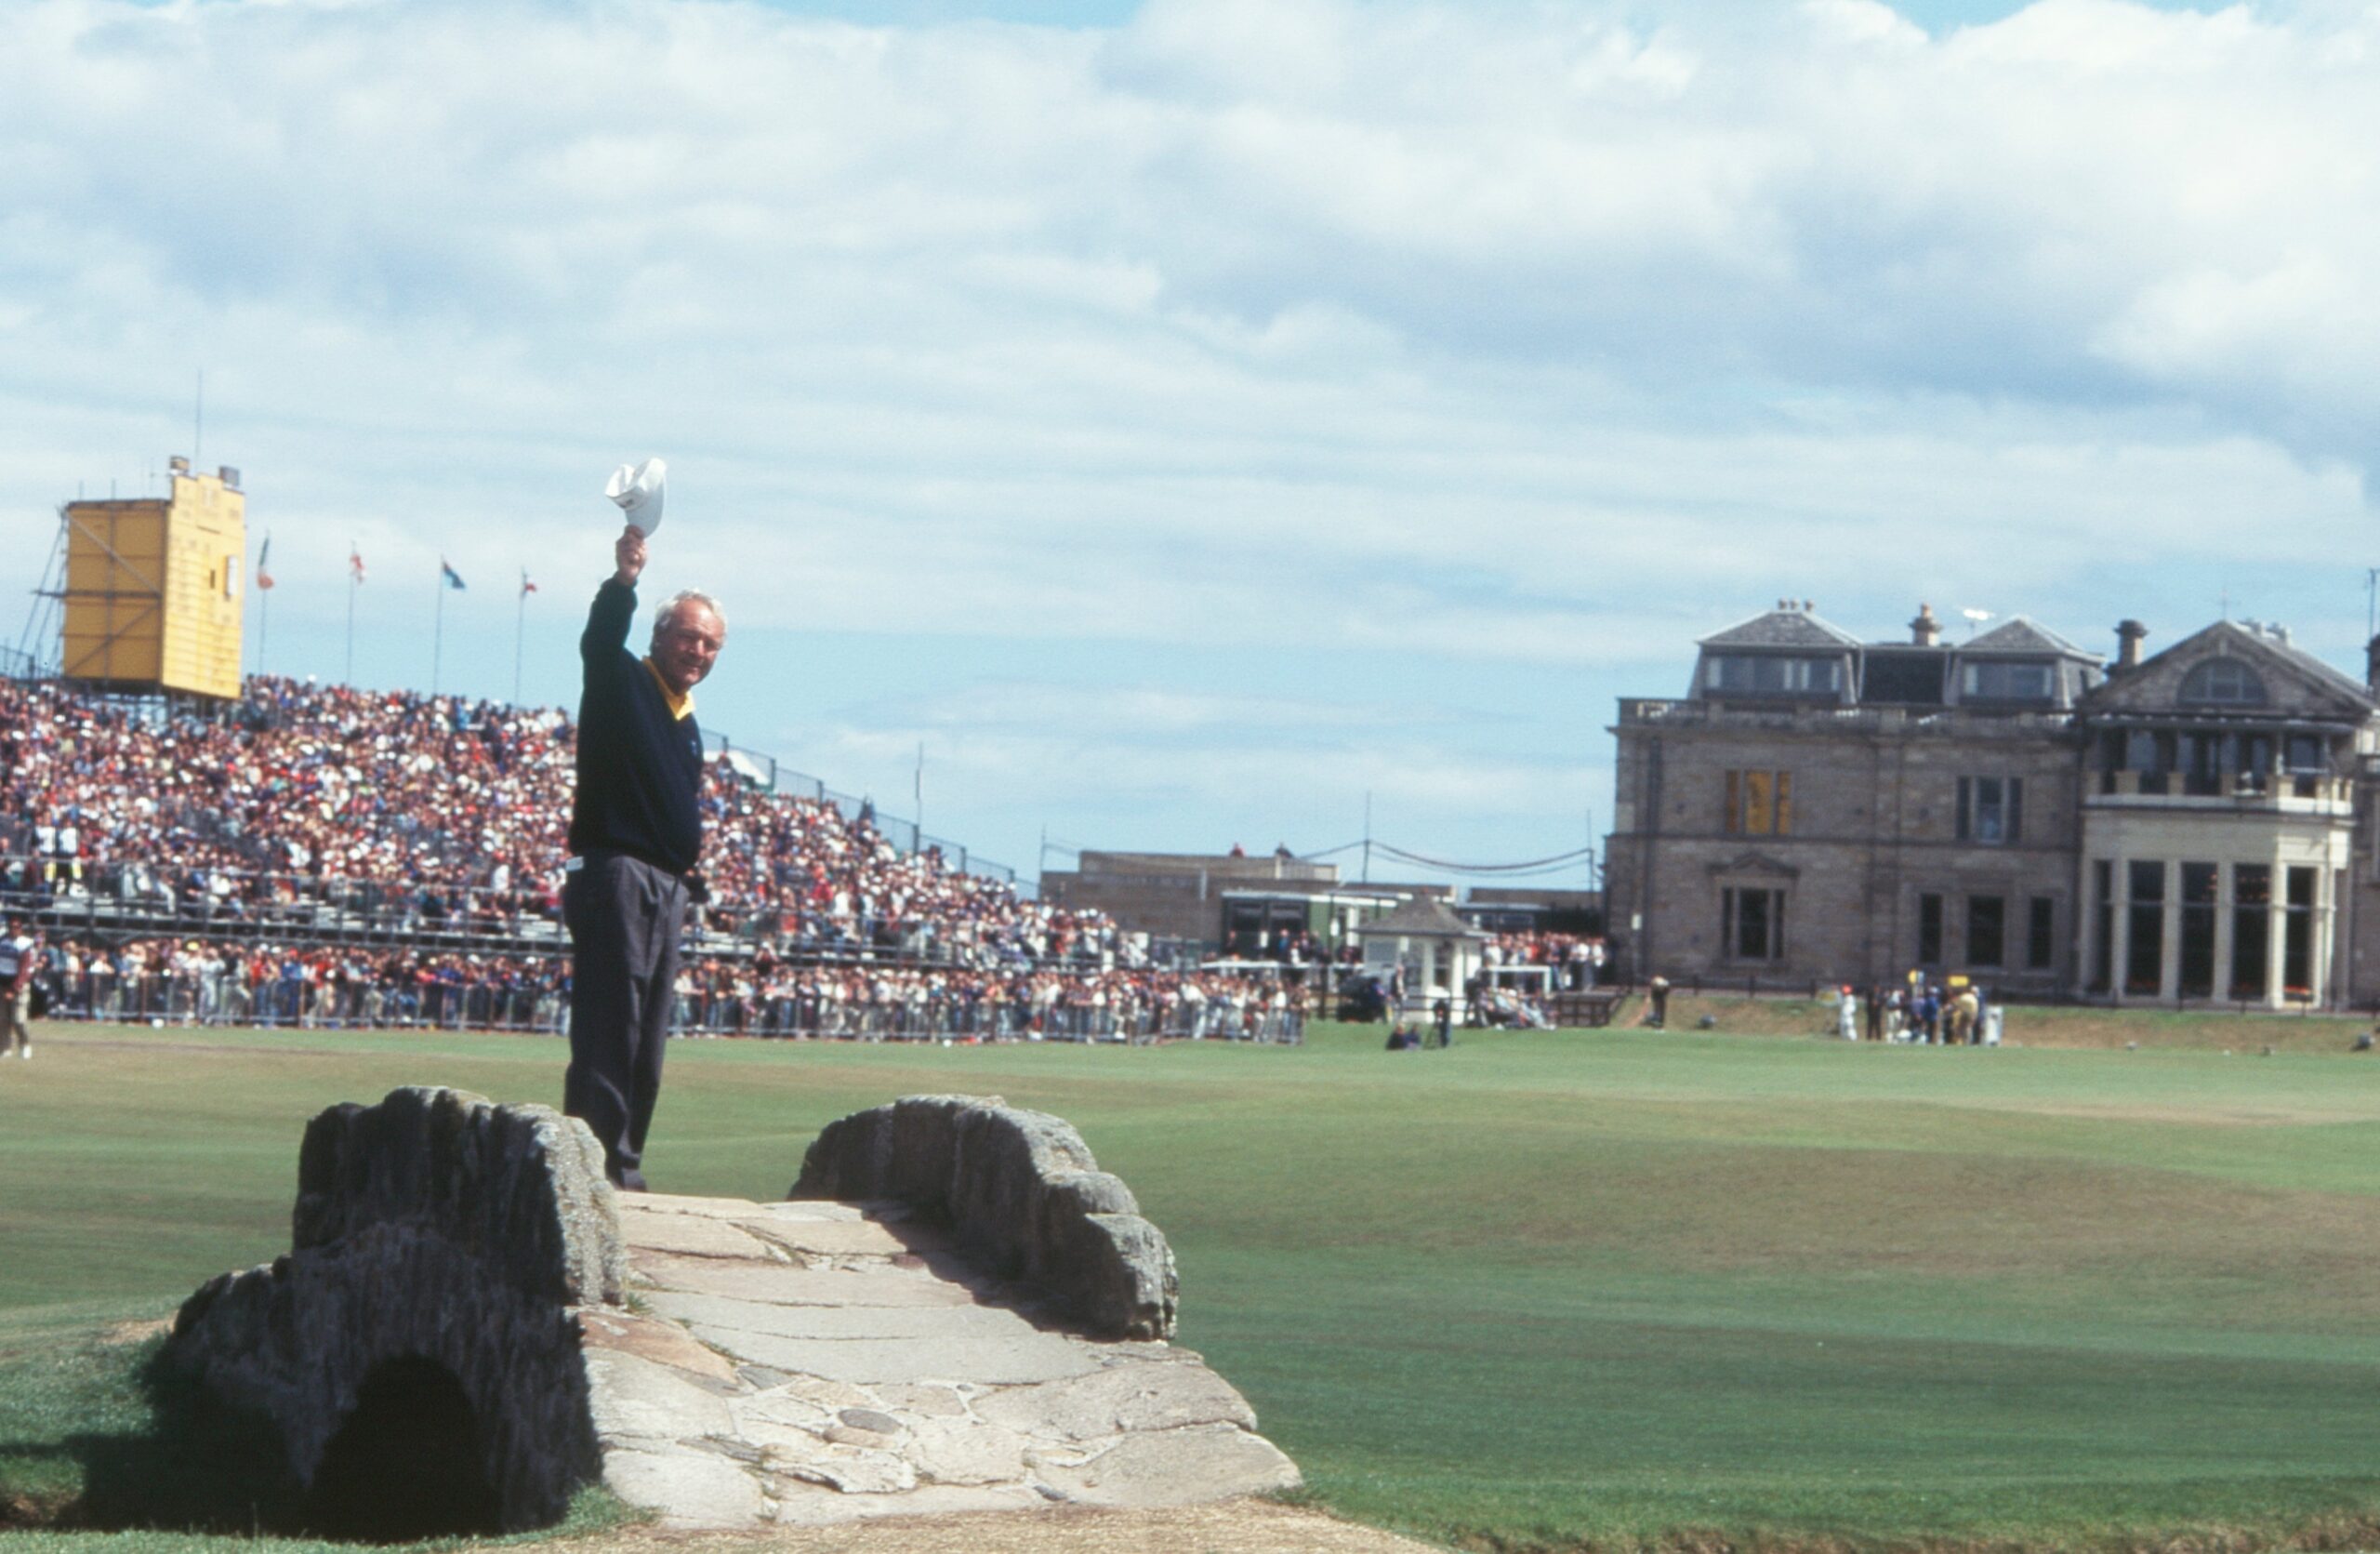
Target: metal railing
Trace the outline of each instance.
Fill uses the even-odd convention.
[[[677,1027],[681,1033],[774,1037],[847,1038],[866,1041],[971,1041],[1040,1040],[1143,1043],[1164,1040],[1232,1040],[1293,1044],[1302,1042],[1304,1015],[1291,1008],[1240,1008],[1221,1001],[1120,1007],[1064,1002],[1043,1004],[1008,999],[896,999],[879,1002],[844,1001],[809,992],[777,996],[694,998],[681,1001]]]
[[[0,856],[0,913],[27,916],[59,931],[99,937],[199,937],[237,942],[495,950],[517,954],[554,954],[567,946],[558,900],[538,884],[451,886],[238,868],[52,857],[22,852]],[[765,944],[783,951],[985,968],[1039,963],[1016,939],[947,939],[933,923],[857,912],[840,916],[806,907],[787,909],[771,903],[717,902],[696,913],[688,942],[704,953],[730,953]],[[1099,965],[1114,950],[1085,934],[1056,962],[1080,966]]]
[[[42,1018],[65,1021],[302,1029],[454,1029],[567,1033],[567,997],[558,975],[535,979],[451,980],[438,976],[315,977],[303,973],[254,978],[242,969],[117,971],[97,966],[49,977]],[[1162,1007],[940,995],[850,1000],[805,989],[759,993],[695,990],[674,1000],[670,1029],[675,1035],[939,1042],[1041,1040],[1141,1043],[1165,1040],[1207,1039],[1295,1044],[1302,1041],[1304,1015],[1297,1009],[1183,1001]]]
[[[311,943],[496,949],[523,953],[554,953],[564,941],[558,905],[536,889],[429,886],[384,881],[211,866],[63,858],[18,854],[0,857],[0,910],[33,917],[60,931],[103,936],[198,936],[244,942],[298,940]]]
[[[145,1024],[338,1029],[382,1029],[561,1031],[566,1029],[566,1003],[557,983],[529,985],[430,979],[416,981],[320,981],[278,977],[255,980],[236,973],[144,970],[118,976],[113,970],[86,969],[72,977],[54,976],[43,1017],[54,1020]]]

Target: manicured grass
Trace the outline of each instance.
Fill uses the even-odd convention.
[[[1736,1033],[1816,1013],[1761,1003],[1722,1019],[1720,1032],[1474,1033],[1446,1053],[1384,1054],[1379,1029],[1319,1027],[1304,1048],[922,1047],[696,1042],[675,1047],[651,1165],[665,1190],[781,1196],[825,1121],[906,1092],[992,1093],[1072,1120],[1172,1240],[1183,1268],[1183,1337],[1244,1389],[1329,1507],[1441,1539],[1514,1548],[1737,1538],[2090,1544],[2178,1534],[2268,1539],[2326,1518],[2333,1536],[2380,1519],[2380,1468],[2371,1424],[2379,1397],[2380,1060],[2344,1055],[2346,1026],[2295,1048],[2254,1032],[2224,1043],[2202,1016],[2133,1016],[2142,1050],[1905,1049]],[[284,1250],[298,1129],[316,1109],[420,1082],[548,1103],[559,1094],[561,1044],[538,1038],[53,1029],[32,1065],[0,1067],[0,1494],[71,1492],[75,1468],[14,1395],[104,1322],[163,1314],[206,1276]]]

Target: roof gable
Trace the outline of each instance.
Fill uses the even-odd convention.
[[[1776,609],[1750,618],[1700,640],[1701,647],[1812,647],[1838,650],[1858,647],[1858,639],[1805,610]]]
[[[2218,712],[2245,717],[2282,718],[2292,716],[2362,722],[2380,711],[2371,690],[2310,654],[2238,622],[2223,620],[2204,628],[2128,671],[2119,671],[2086,694],[2080,703],[2084,713],[2202,714]],[[2223,657],[2247,662],[2263,683],[2267,697],[2262,704],[2231,708],[2182,703],[2179,694],[2184,678],[2201,663]]]
[[[1959,651],[1973,653],[2052,653],[2096,662],[2096,656],[2024,616],[2014,616],[1991,631],[1957,646]]]
[[[1442,902],[1433,898],[1413,898],[1378,917],[1355,925],[1357,935],[1377,934],[1426,935],[1445,936],[1488,937],[1485,934],[1466,923]]]

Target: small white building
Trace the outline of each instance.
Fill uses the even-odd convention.
[[[1467,984],[1482,969],[1488,935],[1469,925],[1442,902],[1433,899],[1415,899],[1354,928],[1366,970],[1383,978],[1400,968],[1406,1009],[1448,1000],[1454,1020],[1464,1019]]]

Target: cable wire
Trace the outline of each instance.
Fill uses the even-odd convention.
[[[1375,849],[1401,860],[1458,873],[1510,873],[1550,869],[1592,857],[1596,849],[1592,845],[1542,859],[1506,864],[1467,864],[1428,857],[1376,840],[1372,844]]]

